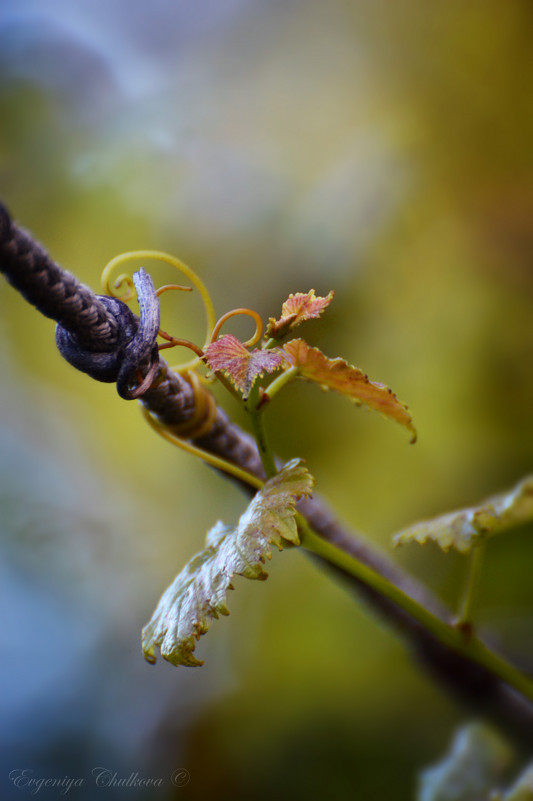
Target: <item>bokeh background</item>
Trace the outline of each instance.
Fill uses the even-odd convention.
[[[418,519],[474,502],[509,486],[530,470],[533,453],[533,91],[533,7],[528,0],[449,0],[445,4],[419,0],[210,0],[142,3],[137,0],[3,0],[0,9],[0,195],[14,216],[44,243],[55,259],[97,290],[104,263],[123,250],[155,248],[172,252],[197,269],[214,296],[218,314],[242,304],[274,317],[290,291],[337,292],[323,322],[308,324],[307,339],[333,357],[340,354],[392,388],[412,409],[420,438],[413,447],[401,428],[306,385],[288,388],[268,413],[268,427],[281,457],[303,456],[338,515],[389,551],[391,533]],[[70,797],[97,798],[93,768],[163,780],[158,790],[105,789],[109,798],[413,798],[417,770],[438,759],[466,713],[422,674],[403,645],[347,592],[296,550],[274,556],[266,585],[238,579],[229,617],[215,624],[196,650],[207,663],[198,670],[146,664],[140,652],[140,632],[161,594],[218,519],[236,521],[246,503],[235,488],[159,439],[143,423],[136,404],[120,401],[112,386],[96,384],[66,365],[55,350],[52,325],[0,282],[0,430],[1,764],[4,799],[29,795],[8,779],[11,769],[33,770],[33,778],[84,778]],[[526,528],[490,543],[476,613],[519,664],[532,664],[531,532]],[[465,562],[428,546],[391,554],[453,605],[463,581]],[[198,297],[162,297],[163,326],[178,336],[201,340],[204,325]],[[175,788],[168,777],[179,768],[190,772],[188,786]],[[170,268],[150,264],[157,283],[175,280]],[[226,409],[241,418],[231,397]]]

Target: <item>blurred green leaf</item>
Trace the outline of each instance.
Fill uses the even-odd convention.
[[[495,786],[509,763],[511,756],[510,750],[502,739],[492,730],[482,724],[470,723],[459,729],[454,738],[449,754],[438,764],[423,771],[420,775],[419,792],[416,801],[488,801],[489,794]]]
[[[511,490],[488,499],[480,505],[459,510],[431,520],[421,522],[394,535],[394,544],[398,546],[415,541],[423,545],[430,540],[436,542],[445,553],[453,547],[464,555],[483,539],[513,528],[533,519],[533,476],[528,476]]]
[[[533,762],[522,772],[513,786],[501,797],[501,801],[533,801]],[[498,801],[498,797],[493,800]]]

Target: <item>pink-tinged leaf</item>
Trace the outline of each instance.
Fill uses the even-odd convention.
[[[266,331],[266,335],[275,339],[280,339],[303,322],[310,319],[319,317],[324,309],[329,305],[335,292],[331,291],[326,297],[316,297],[313,288],[308,293],[301,293],[291,294],[287,300],[283,303],[281,317],[277,320],[270,318]]]
[[[332,389],[346,396],[357,404],[364,404],[405,426],[411,434],[411,442],[416,442],[416,431],[413,425],[411,416],[405,405],[399,401],[394,393],[383,384],[370,381],[367,375],[341,358],[330,359],[317,348],[311,347],[302,339],[294,339],[282,346],[287,366],[298,368],[299,375],[304,379],[317,383],[325,390]]]
[[[281,366],[283,359],[279,351],[273,349],[265,350],[254,349],[251,353],[242,342],[232,335],[228,334],[223,336],[208,346],[205,352],[205,358],[210,368],[215,371],[222,371],[232,382],[236,388],[242,392],[244,400],[246,399],[256,379],[265,373],[271,373]]]
[[[226,526],[219,522],[208,532],[205,548],[190,560],[163,595],[150,621],[143,629],[142,646],[146,660],[155,663],[155,648],[159,647],[162,657],[176,665],[198,666],[203,663],[194,656],[196,641],[207,632],[213,620],[229,613],[226,602],[228,589],[233,589],[233,576],[238,575],[251,579],[263,580],[268,577],[263,565],[271,556],[272,545],[280,550],[290,545],[297,546],[299,541],[296,519],[296,501],[311,494],[315,479],[297,459],[288,463],[257,492],[236,526]]]

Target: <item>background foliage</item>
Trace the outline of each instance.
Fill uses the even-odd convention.
[[[57,260],[95,288],[105,262],[122,250],[153,247],[173,252],[197,269],[217,300],[217,313],[242,304],[274,317],[290,291],[337,292],[324,321],[309,323],[306,338],[332,356],[340,355],[391,387],[413,412],[420,442],[410,448],[403,431],[332,396],[301,386],[283,393],[267,417],[279,454],[304,457],[324,493],[343,517],[388,549],[391,533],[425,516],[473,503],[512,484],[531,469],[533,438],[532,396],[533,96],[530,91],[532,6],[527,0],[418,1],[204,0],[198,3],[135,2],[4,0],[0,12],[0,193],[15,217],[39,237]],[[438,759],[465,713],[428,682],[396,639],[296,550],[274,556],[267,584],[240,582],[228,617],[198,647],[207,664],[198,672],[144,664],[139,634],[162,592],[218,519],[236,520],[245,506],[239,493],[205,468],[174,451],[143,425],[135,403],[125,404],[107,385],[97,385],[62,362],[54,347],[53,330],[3,283],[0,287],[0,534],[2,542],[2,703],[3,775],[22,765],[43,776],[88,775],[94,766],[166,778],[159,797],[174,797],[168,774],[186,767],[192,780],[175,794],[181,798],[308,797],[412,798],[416,770]],[[525,529],[490,543],[477,615],[495,628],[508,652],[523,665],[531,660],[533,617],[530,576],[533,543]],[[465,562],[430,549],[403,549],[396,557],[451,600],[463,576]],[[178,336],[201,339],[203,328],[198,298],[162,296],[163,326]],[[170,275],[157,266],[160,283]]]

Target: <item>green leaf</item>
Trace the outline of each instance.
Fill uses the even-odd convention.
[[[420,522],[396,534],[393,539],[395,546],[415,541],[423,545],[430,540],[436,542],[446,553],[452,547],[462,553],[467,553],[484,538],[495,535],[533,519],[533,475],[524,479],[510,491],[490,498],[479,505],[452,512],[434,519]]]
[[[485,801],[505,770],[511,759],[510,750],[501,737],[488,727],[477,723],[471,723],[461,728],[456,734],[449,753],[442,762],[423,771],[420,776],[417,801]]]
[[[319,317],[324,310],[331,302],[335,293],[332,290],[326,297],[316,296],[313,288],[309,292],[291,294],[287,300],[283,303],[281,317],[277,320],[270,318],[266,331],[266,336],[276,339],[280,339],[303,322],[307,320]]]
[[[205,352],[205,358],[210,368],[215,371],[222,371],[232,382],[237,389],[241,391],[245,400],[246,400],[255,381],[261,375],[275,371],[282,363],[282,357],[278,350],[274,349],[249,351],[242,342],[232,335],[228,334],[223,336],[208,346]]]
[[[150,621],[143,629],[142,644],[144,654],[148,661],[155,662],[154,648],[159,646],[162,657],[176,665],[194,666],[204,664],[193,656],[196,642],[219,614],[229,614],[226,604],[227,589],[233,589],[232,579],[235,574],[252,579],[264,580],[268,576],[263,566],[265,560],[271,558],[271,544],[281,549],[288,544],[298,545],[299,541],[295,516],[295,503],[298,498],[311,495],[315,480],[299,460],[292,460],[257,492],[236,527],[226,526],[219,522],[208,532],[205,549],[192,558],[163,595]]]
[[[357,404],[364,404],[405,426],[411,434],[411,442],[416,442],[416,431],[412,422],[412,418],[405,405],[399,401],[394,393],[384,384],[370,381],[367,375],[341,358],[332,359],[326,356],[316,347],[311,347],[302,339],[294,339],[284,345],[282,349],[288,365],[297,368],[301,377],[318,384],[325,390],[332,389],[344,395]]]

